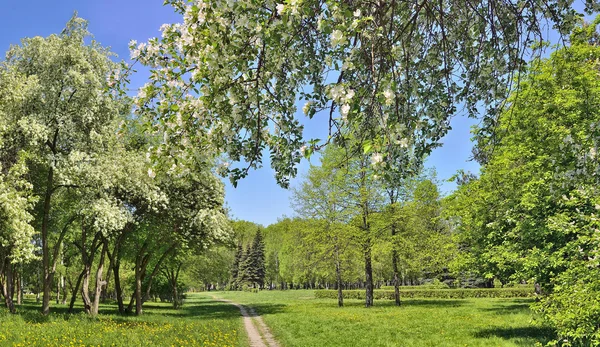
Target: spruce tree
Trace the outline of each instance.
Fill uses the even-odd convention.
[[[261,231],[257,229],[257,232],[253,241],[249,254],[250,265],[251,263],[248,279],[248,281],[254,285],[258,285],[259,288],[263,288],[266,269],[265,268],[265,246]]]
[[[235,284],[237,289],[243,289],[244,285],[249,282],[249,277],[251,270],[252,266],[251,257],[251,247],[245,250],[243,248],[240,258],[238,268],[237,279]]]
[[[230,290],[234,290],[238,289],[237,283],[238,281],[238,275],[240,271],[240,263],[243,253],[243,247],[241,243],[238,243],[237,249],[235,255],[234,260],[231,271],[231,275],[229,283],[229,286]]]

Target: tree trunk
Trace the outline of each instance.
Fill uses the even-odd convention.
[[[96,273],[95,292],[94,300],[93,305],[91,311],[92,315],[97,315],[99,307],[100,300],[102,293],[102,287],[107,283],[103,279],[104,262],[108,245],[108,241],[103,242],[103,247],[101,251],[100,259],[98,264],[98,268]]]
[[[120,280],[120,260],[115,260],[113,271],[115,291],[119,312],[121,314],[126,314],[124,305],[123,296]]]
[[[4,283],[0,283],[2,290],[2,296],[4,296],[5,304],[10,313],[16,313],[12,296],[13,290],[13,283],[12,266],[8,257],[4,261],[5,276]]]
[[[83,280],[81,289],[81,293],[85,312],[88,314],[92,314],[92,304],[91,300],[89,296],[89,287],[91,272],[91,264],[84,262]]]
[[[336,261],[336,283],[338,295],[338,305],[339,307],[343,307],[343,300],[342,281],[340,265],[339,261]]]
[[[396,307],[401,305],[400,293],[399,290],[399,286],[400,278],[399,280],[398,262],[398,258],[397,251],[394,249],[392,252],[392,260],[394,279],[394,293]]]
[[[80,274],[75,285],[72,289],[72,294],[70,302],[68,311],[69,313],[73,313],[74,306],[79,288],[81,284],[84,274],[85,270],[80,273]]]
[[[135,293],[135,301],[136,309],[135,314],[138,316],[142,314],[142,273],[140,268],[139,270],[137,266],[136,265],[135,278],[135,282],[136,286]]]
[[[372,266],[371,253],[371,249],[370,245],[366,245],[364,252],[365,262],[365,290],[366,288],[365,297],[365,307],[369,307],[373,306],[373,283]]]
[[[22,303],[23,290],[22,287],[22,274],[20,270],[17,276],[17,286],[16,291],[17,289],[17,305],[21,305]]]
[[[96,237],[94,240],[88,253],[86,245],[87,241],[87,232],[86,228],[84,224],[84,220],[82,218],[82,232],[81,245],[82,261],[84,266],[83,275],[83,279],[81,289],[81,293],[85,312],[88,314],[92,314],[92,302],[89,295],[89,289],[91,273],[91,269],[95,250]]]
[[[398,254],[394,238],[397,232],[396,228],[396,224],[394,221],[391,226],[391,233],[394,244],[393,243],[392,256],[392,260],[393,272],[394,280],[393,278],[394,292],[395,302],[396,306],[400,306],[401,302],[399,288],[400,281],[399,277],[398,262]]]
[[[62,295],[62,299],[61,303],[62,305],[66,305],[67,295],[67,290],[65,276],[61,276],[61,281]]]
[[[46,190],[44,199],[42,225],[41,227],[42,255],[43,282],[42,315],[48,315],[50,311],[50,298],[51,288],[53,280],[51,271],[50,270],[50,260],[48,238],[49,220],[49,216],[51,204],[51,200],[53,191],[53,180],[54,172],[52,166],[49,169],[46,185]]]
[[[343,296],[342,285],[341,266],[339,253],[339,249],[337,241],[337,237],[335,241],[334,252],[335,262],[336,280],[336,284],[338,293],[338,305],[339,307],[343,307]]]

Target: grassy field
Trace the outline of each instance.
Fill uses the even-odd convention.
[[[281,344],[286,347],[337,346],[534,346],[552,339],[553,334],[551,329],[532,325],[532,315],[528,307],[532,299],[448,299],[444,300],[428,299],[406,299],[402,307],[395,307],[391,301],[376,301],[375,307],[365,309],[361,300],[345,300],[345,308],[338,308],[336,300],[322,299],[315,299],[312,291],[296,291],[272,292],[264,291],[259,293],[235,292],[220,292],[213,295],[254,307],[263,318]]]
[[[228,304],[213,301],[198,295],[190,295],[183,308],[179,310],[172,310],[168,304],[150,303],[144,304],[144,315],[140,317],[124,317],[115,314],[116,307],[112,305],[103,305],[97,318],[91,318],[82,313],[71,315],[65,314],[66,306],[54,305],[51,314],[46,318],[39,313],[40,305],[28,300],[18,308],[19,315],[10,315],[5,308],[0,308],[0,346],[217,346],[247,346],[247,340],[238,309]]]
[[[4,308],[0,308],[0,346],[249,346],[237,307],[211,300],[211,295],[254,307],[263,318],[283,347],[392,346],[531,346],[553,339],[552,329],[531,325],[532,314],[529,310],[530,299],[406,299],[402,307],[395,307],[391,301],[376,301],[376,307],[365,309],[361,300],[345,300],[346,308],[337,308],[335,300],[314,298],[314,291],[263,291],[259,293],[227,292],[189,294],[184,307],[174,311],[168,304],[146,303],[143,317],[125,317],[114,314],[116,309],[113,305],[103,305],[98,318],[91,318],[82,313],[71,315],[65,314],[66,306],[55,305],[51,316],[45,317],[39,313],[39,305],[30,300],[20,307],[18,315],[9,315]]]

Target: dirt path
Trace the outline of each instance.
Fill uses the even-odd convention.
[[[260,316],[253,309],[225,299],[218,298],[213,296],[213,299],[219,301],[234,305],[240,309],[241,314],[243,317],[244,324],[251,347],[280,347],[276,340],[275,340],[268,327]]]

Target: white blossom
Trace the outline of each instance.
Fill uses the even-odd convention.
[[[303,113],[306,115],[308,115],[310,111],[312,106],[312,102],[310,101],[308,101],[308,103],[307,101],[303,107]]]
[[[346,104],[345,104],[341,107],[340,111],[342,115],[344,118],[345,119],[349,113],[350,109],[350,105]]]
[[[334,46],[334,47],[345,43],[345,38],[341,30],[334,30],[331,35],[331,45]]]
[[[378,153],[374,153],[371,158],[371,163],[372,165],[376,165],[380,164],[383,160],[383,158],[382,154]]]
[[[283,4],[279,4],[276,6],[277,14],[281,16],[281,14],[282,16],[285,10],[285,5]]]

